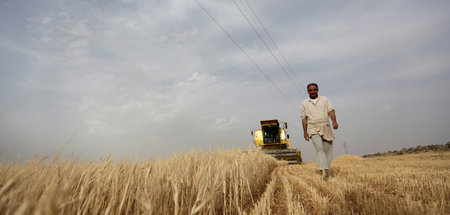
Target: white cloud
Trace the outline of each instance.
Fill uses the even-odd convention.
[[[162,90],[153,90],[149,87],[138,85],[126,85],[111,91],[105,94],[93,96],[84,96],[82,101],[79,106],[78,110],[86,116],[86,122],[91,132],[108,133],[123,132],[128,133],[145,132],[145,129],[160,124],[166,124],[171,121],[178,120],[179,114],[188,114],[197,110],[201,110],[206,95],[204,93],[215,80],[212,76],[195,72],[184,80],[177,81],[173,86],[167,86]],[[203,119],[208,121],[213,120],[207,117]],[[228,125],[225,123],[222,127]]]
[[[205,73],[201,73],[195,72],[191,76],[184,80],[179,81],[176,85],[180,87],[191,86],[196,86],[209,84],[213,84],[214,80],[215,82],[215,77],[209,75]]]
[[[192,27],[191,29],[183,31],[184,32],[179,33],[175,33],[174,36],[175,40],[179,41],[188,39],[197,35],[198,33],[198,31],[196,27]]]
[[[154,124],[161,123],[172,118],[179,110],[168,97],[169,96],[140,87],[136,88],[128,88],[115,91],[102,96],[85,96],[78,110],[86,116],[86,122],[91,132],[110,133],[132,133],[141,132],[146,128],[148,124]]]
[[[228,130],[239,120],[236,117],[232,116],[228,119],[219,118],[217,119],[216,120],[214,124],[214,128],[220,130]]]
[[[52,113],[59,111],[71,117],[71,123],[80,126],[80,139],[87,141],[94,135],[108,144],[91,143],[101,148],[112,142],[141,141],[172,152],[175,148],[204,147],[218,139],[247,146],[252,145],[248,132],[262,119],[276,117],[299,126],[298,114],[243,54],[204,13],[194,1],[137,1],[125,0],[107,2],[45,3],[36,8],[27,8],[27,14],[19,14],[25,26],[4,20],[22,21],[13,16],[0,20],[0,72],[1,80],[15,80],[2,82],[0,106],[3,117],[10,103],[25,101],[19,110],[31,117],[30,121],[41,122],[39,116],[47,114],[54,121],[61,120]],[[448,30],[445,25],[450,19],[444,6],[433,1],[425,3],[393,2],[352,3],[331,5],[316,5],[312,2],[307,9],[300,1],[288,5],[265,1],[251,3],[295,71],[301,80],[319,82],[321,93],[329,97],[338,110],[338,119],[343,121],[340,136],[361,145],[355,153],[370,149],[380,141],[398,141],[403,137],[377,135],[376,128],[387,119],[392,119],[396,126],[411,129],[411,133],[418,133],[410,124],[412,116],[419,120],[433,118],[437,123],[426,130],[434,135],[440,129],[448,127],[448,122],[434,115],[445,115],[449,105],[446,92],[450,90],[447,84],[449,67]],[[203,2],[211,13],[295,104],[299,104],[301,98],[249,26],[232,2],[222,1]],[[396,107],[408,108],[420,105],[417,99],[429,96],[422,88],[438,88],[425,110],[439,110],[410,114],[411,110],[399,111]],[[10,129],[29,125],[29,131],[37,130],[30,124],[12,120],[0,125],[0,133],[14,137]],[[290,131],[293,144],[304,144],[300,128]],[[1,18],[11,13],[0,7]],[[314,153],[306,149],[305,156]],[[189,146],[185,139],[194,141]],[[11,120],[18,116],[10,114]],[[17,64],[19,58],[24,64]]]

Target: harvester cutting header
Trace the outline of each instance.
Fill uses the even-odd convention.
[[[298,164],[302,162],[302,158],[301,151],[293,148],[289,140],[289,136],[286,132],[287,126],[287,122],[281,122],[276,119],[270,120],[261,120],[261,129],[252,131],[251,133],[254,137],[254,146],[262,150],[267,154],[269,154],[274,157],[281,160],[287,160],[289,164]]]

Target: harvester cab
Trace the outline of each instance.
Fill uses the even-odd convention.
[[[281,122],[275,118],[271,120],[261,120],[261,129],[255,130],[250,133],[254,136],[254,143],[255,147],[276,158],[282,160],[286,160],[290,164],[298,164],[302,162],[302,158],[301,151],[293,148],[289,140],[289,136],[286,132],[287,126],[287,122]]]

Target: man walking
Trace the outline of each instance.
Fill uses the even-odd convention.
[[[309,97],[301,102],[301,115],[305,141],[309,141],[311,138],[314,145],[316,154],[316,159],[318,167],[324,181],[328,180],[329,173],[328,172],[332,158],[332,142],[334,138],[329,122],[329,116],[331,119],[333,128],[337,129],[338,125],[336,118],[335,112],[328,98],[323,96],[318,96],[318,85],[315,83],[310,83],[307,87]]]

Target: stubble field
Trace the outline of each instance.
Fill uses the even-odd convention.
[[[288,165],[260,152],[246,152],[217,150],[212,152],[179,154],[165,160],[131,161],[132,160],[114,161],[110,158],[91,162],[81,162],[56,159],[50,162],[39,156],[25,164],[1,162],[0,167],[0,214],[450,214],[450,152],[431,152],[394,156],[363,158],[347,155],[336,158],[332,163],[330,179],[326,182],[322,181],[314,163],[304,163],[300,165]]]

